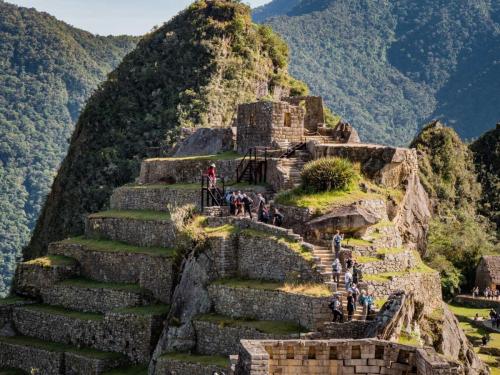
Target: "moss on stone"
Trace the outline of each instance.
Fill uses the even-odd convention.
[[[224,237],[228,237],[233,234],[237,233],[240,229],[234,225],[230,224],[226,224],[218,227],[204,227],[204,232],[210,237],[217,237],[221,236]]]
[[[420,263],[413,268],[405,271],[395,272],[390,272],[375,274],[369,274],[363,276],[363,281],[372,282],[388,282],[394,278],[397,277],[407,276],[411,274],[420,273],[432,273],[436,272],[436,271],[420,261]]]
[[[30,302],[31,300],[22,297],[16,296],[11,296],[4,298],[0,299],[0,306],[13,305],[21,304],[25,302]]]
[[[136,284],[119,283],[101,282],[93,280],[82,278],[73,278],[58,283],[57,285],[62,286],[67,286],[79,288],[98,289],[110,289],[114,290],[134,292],[139,293],[145,290]]]
[[[103,375],[146,375],[148,374],[148,370],[147,366],[135,365],[137,366],[132,366],[122,367],[108,371],[101,374]]]
[[[252,289],[288,292],[286,293],[306,295],[314,297],[326,297],[331,296],[331,292],[326,284],[313,284],[309,283],[299,284],[295,284],[283,283],[268,281],[249,279],[228,278],[224,279],[218,280],[213,284],[222,285],[234,288]]]
[[[10,368],[0,368],[0,375],[27,375],[28,373],[24,371],[18,369]]]
[[[170,220],[170,214],[166,212],[155,211],[149,210],[109,210],[89,215],[90,218],[107,218],[128,219],[148,221],[166,220]]]
[[[76,264],[76,260],[72,258],[60,255],[50,255],[43,257],[34,259],[30,261],[26,262],[26,264],[35,265],[40,266],[46,268],[58,266],[72,266]]]
[[[64,316],[73,319],[86,320],[99,321],[104,319],[104,315],[96,313],[89,313],[72,310],[63,307],[57,306],[48,305],[40,304],[34,305],[29,305],[23,308],[27,310],[39,312],[54,315]]]
[[[371,263],[380,262],[382,261],[378,258],[367,256],[355,256],[354,258],[358,263],[362,264]]]
[[[377,254],[382,255],[395,254],[399,254],[405,251],[406,249],[401,247],[399,248],[383,248],[377,249]]]
[[[225,316],[214,314],[208,314],[206,315],[202,315],[196,318],[196,320],[214,323],[222,327],[242,327],[254,329],[263,333],[280,335],[297,334],[307,332],[307,330],[293,322],[281,321],[258,320],[242,319],[237,319]]]
[[[153,256],[169,257],[173,257],[177,254],[175,249],[156,247],[141,247],[132,245],[117,241],[98,239],[100,240],[86,238],[82,236],[82,237],[71,238],[60,242],[62,243],[82,245],[92,251],[125,253],[141,254]]]
[[[124,314],[129,314],[139,316],[154,316],[165,315],[169,313],[170,307],[169,305],[159,304],[151,305],[133,307],[119,308],[112,311],[113,313]]]
[[[362,239],[354,238],[346,238],[342,243],[348,246],[353,246],[368,247],[373,245],[372,241]]]
[[[198,364],[203,365],[210,365],[217,366],[225,368],[230,365],[229,358],[218,356],[208,356],[198,355],[186,353],[168,353],[161,356],[160,359],[172,360]]]

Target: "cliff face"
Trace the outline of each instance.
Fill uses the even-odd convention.
[[[83,214],[104,209],[114,188],[134,180],[138,173],[139,160],[149,156],[157,156],[160,148],[168,147],[175,140],[180,127],[205,126],[229,126],[233,120],[235,104],[273,94],[302,93],[306,86],[290,78],[287,73],[288,48],[268,28],[252,25],[249,7],[230,1],[207,1],[199,0],[159,29],[145,37],[90,99],[79,120],[72,138],[68,154],[61,166],[36,227],[30,244],[23,254],[27,259],[44,253],[49,242],[83,232]]]

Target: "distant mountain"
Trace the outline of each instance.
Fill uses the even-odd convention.
[[[464,139],[478,137],[500,119],[500,1],[410,0],[383,1],[377,0],[304,0],[292,1],[274,0],[269,4],[254,10],[254,19],[270,25],[289,43],[292,53],[290,72],[309,85],[314,93],[323,95],[331,108],[354,124],[359,129],[363,140],[386,143],[408,144],[422,125],[433,119],[439,119],[452,126]]]
[[[0,295],[6,291],[16,258],[21,248],[27,241],[59,165],[66,152],[69,139],[82,106],[95,88],[134,46],[138,38],[128,37],[97,37],[87,32],[76,29],[46,14],[30,9],[22,8],[0,1],[0,243]]]

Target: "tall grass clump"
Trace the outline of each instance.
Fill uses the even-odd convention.
[[[301,175],[303,188],[305,191],[312,192],[323,192],[347,189],[352,183],[358,175],[354,166],[350,161],[342,158],[331,157],[314,160],[305,165]]]

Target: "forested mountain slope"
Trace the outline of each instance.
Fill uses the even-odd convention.
[[[396,144],[408,144],[422,124],[437,118],[452,126],[464,138],[478,137],[500,119],[500,1],[410,0],[385,1],[373,0],[304,0],[291,2],[275,1],[254,11],[256,21],[269,24],[288,42],[292,51],[291,73],[306,82],[314,93],[325,96],[330,107],[358,127],[363,140]]]
[[[22,8],[0,1],[0,242],[0,295],[4,293],[9,281],[16,256],[28,240],[29,234],[35,223],[58,166],[65,154],[72,131],[80,110],[88,96],[136,43],[138,39],[130,37],[97,37],[91,34],[74,28],[46,14],[30,9]]]
[[[308,88],[288,75],[288,47],[269,28],[252,24],[250,8],[235,1],[210,1],[199,0],[150,35],[145,36],[89,101],[78,121],[67,156],[60,169],[36,227],[32,240],[24,256],[31,257],[45,253],[47,243],[69,236],[83,233],[83,214],[104,209],[114,188],[133,181],[137,177],[141,159],[158,154],[158,147],[171,145],[182,127],[205,126],[228,126],[232,124],[237,104],[255,100],[259,97],[287,92],[281,88],[291,89],[292,94],[301,94]]]

